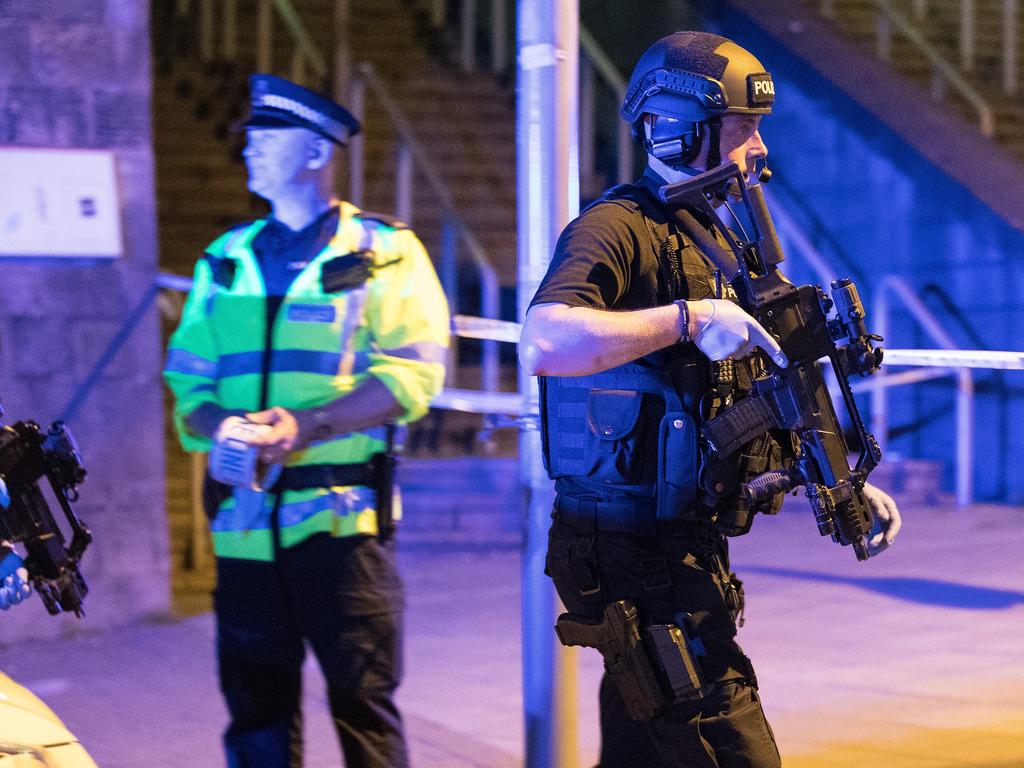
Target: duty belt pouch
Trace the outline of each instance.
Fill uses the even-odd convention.
[[[692,514],[698,481],[698,459],[699,455],[696,424],[690,414],[682,410],[667,410],[659,425],[658,460],[657,519],[666,521],[692,518]]]
[[[698,657],[694,651],[684,621],[677,625],[651,625],[645,629],[646,638],[652,657],[657,664],[669,701],[681,701],[700,700],[705,694],[705,685]]]

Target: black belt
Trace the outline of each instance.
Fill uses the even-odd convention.
[[[556,521],[587,531],[605,531],[654,535],[656,526],[656,513],[653,499],[630,497],[610,500],[584,496],[570,496],[561,494],[556,497],[553,516]]]
[[[719,535],[713,524],[705,520],[681,520],[663,521],[657,520],[654,500],[642,497],[624,497],[612,499],[558,494],[555,501],[552,519],[586,533],[597,531],[634,534],[642,536],[669,535],[676,533],[687,533],[696,537],[708,537],[717,539]]]
[[[357,464],[321,464],[305,465],[285,468],[277,482],[269,490],[273,493],[280,493],[284,491],[295,491],[310,488],[325,488],[335,486],[362,486],[377,488],[380,478],[374,463],[359,463]]]

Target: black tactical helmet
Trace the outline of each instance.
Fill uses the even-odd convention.
[[[751,53],[728,39],[711,33],[687,31],[673,34],[658,40],[642,55],[632,73],[621,109],[621,116],[633,126],[638,139],[644,136],[640,122],[646,113],[681,122],[676,131],[691,159],[699,150],[700,124],[726,113],[769,114],[774,101],[774,85],[771,76]]]

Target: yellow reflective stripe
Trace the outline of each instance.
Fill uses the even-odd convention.
[[[282,547],[290,548],[318,533],[329,533],[336,537],[356,535],[377,535],[376,515],[373,509],[369,509],[341,518],[326,510],[296,526],[281,531]],[[214,551],[217,557],[265,561],[273,561],[273,538],[270,529],[244,531],[214,531],[213,536]]]

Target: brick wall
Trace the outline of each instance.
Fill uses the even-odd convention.
[[[10,421],[30,418],[46,424],[63,410],[152,281],[157,265],[152,143],[150,117],[149,4],[141,0],[0,0],[0,146],[112,149],[115,153],[125,256],[113,262],[0,260],[0,393]],[[0,617],[0,643],[73,631],[90,631],[167,611],[169,599],[166,520],[164,513],[162,421],[159,370],[162,355],[156,311],[151,309],[102,375],[70,425],[79,441],[89,474],[76,509],[93,531],[96,540],[84,556],[83,570],[90,587],[85,620],[47,617],[38,598]]]

